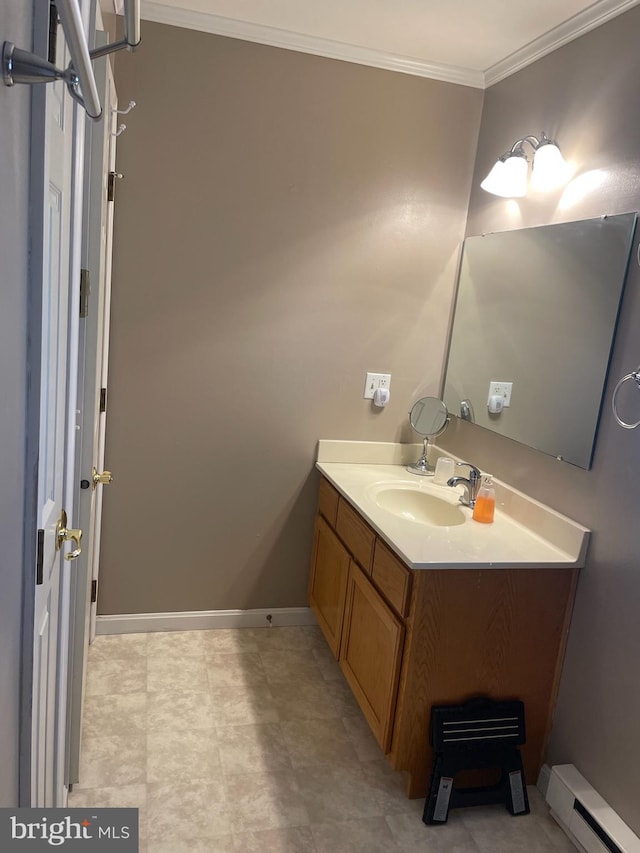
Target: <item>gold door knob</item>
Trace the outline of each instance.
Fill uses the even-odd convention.
[[[106,470],[100,474],[94,466],[92,469],[92,482],[94,490],[98,484],[108,484],[112,482],[113,478],[112,473]]]
[[[75,543],[76,549],[64,555],[66,560],[74,560],[81,554],[82,550],[81,545],[82,533],[82,529],[73,529],[67,528],[68,521],[66,512],[63,508],[61,512],[61,516],[56,525],[56,549],[59,550],[65,541],[71,541]]]

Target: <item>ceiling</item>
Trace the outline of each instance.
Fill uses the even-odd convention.
[[[565,43],[637,4],[639,0],[522,0],[356,0],[184,0],[141,0],[142,18],[277,46],[484,88]],[[103,0],[103,5],[121,5],[122,0]]]

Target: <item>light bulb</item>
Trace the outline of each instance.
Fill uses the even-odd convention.
[[[508,198],[521,197],[526,195],[527,184],[528,164],[526,157],[522,151],[516,151],[503,156],[495,164],[490,172],[481,184],[481,188],[495,195]]]
[[[570,170],[556,143],[543,141],[535,151],[533,163],[531,183],[533,188],[537,190],[549,190],[559,187],[567,181],[570,174]]]
[[[503,194],[499,191],[503,187],[502,173],[504,169],[504,160],[498,159],[490,171],[481,183],[481,188],[488,192],[498,195]]]

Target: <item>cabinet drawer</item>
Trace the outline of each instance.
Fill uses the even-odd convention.
[[[338,507],[336,529],[340,537],[356,560],[369,575],[371,570],[374,546],[376,537],[374,533],[356,511],[344,499],[340,498]]]
[[[320,481],[319,494],[318,510],[324,517],[328,521],[331,526],[335,528],[339,501],[339,493],[323,476]]]
[[[373,562],[372,577],[376,585],[392,606],[404,618],[408,612],[409,598],[411,586],[411,573],[381,540],[377,540]]]

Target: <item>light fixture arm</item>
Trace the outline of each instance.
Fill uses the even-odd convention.
[[[534,150],[538,148],[540,144],[540,142],[535,136],[531,135],[527,135],[518,141],[515,145],[519,145],[521,146],[524,142],[528,142]]]
[[[534,152],[543,145],[551,143],[551,141],[543,131],[540,141],[539,139],[533,135],[528,135],[517,140],[513,145],[508,153],[511,154],[522,152],[524,155],[524,150],[521,146],[526,142],[530,145]]]

